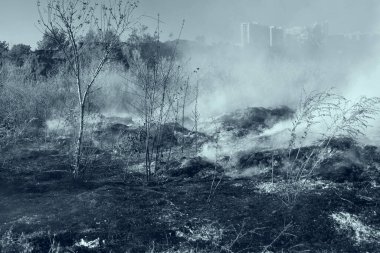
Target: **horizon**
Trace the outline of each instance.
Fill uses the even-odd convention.
[[[242,0],[236,3],[226,0],[220,0],[217,5],[211,0],[202,1],[198,0],[189,2],[184,0],[146,0],[140,2],[136,16],[141,16],[141,24],[154,28],[156,22],[153,17],[160,13],[162,36],[165,40],[176,38],[181,26],[182,20],[186,20],[181,39],[192,40],[203,37],[207,43],[229,43],[236,44],[240,42],[240,24],[244,22],[257,22],[262,24],[286,27],[303,26],[308,26],[318,22],[329,22],[329,34],[356,33],[380,33],[379,22],[380,2],[372,0],[359,1],[351,0],[337,0],[332,3],[327,0],[316,1],[304,0],[293,0],[284,2],[280,0],[254,1]],[[35,49],[38,41],[42,39],[42,33],[37,26],[38,16],[36,1],[22,0],[1,0],[4,7],[0,9],[0,41],[6,41],[11,46],[17,44],[26,44]],[[40,5],[44,6],[47,0],[42,0]]]

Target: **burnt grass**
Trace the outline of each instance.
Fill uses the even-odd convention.
[[[56,140],[45,140],[44,144],[33,141],[22,141],[2,151],[0,177],[0,252],[261,252],[265,249],[269,252],[379,252],[379,244],[375,242],[356,243],[353,239],[354,231],[340,231],[331,217],[331,213],[346,212],[358,215],[366,225],[376,228],[380,226],[380,191],[370,185],[373,180],[378,181],[378,175],[365,174],[362,180],[348,180],[335,182],[335,187],[317,187],[300,193],[292,207],[286,205],[280,194],[258,191],[260,183],[272,181],[270,172],[248,177],[229,177],[221,173],[219,168],[213,173],[198,175],[203,170],[213,170],[212,166],[207,163],[195,174],[179,173],[164,173],[174,168],[162,168],[163,172],[157,175],[151,183],[146,184],[142,173],[130,171],[124,175],[125,165],[122,158],[115,159],[110,151],[105,150],[89,155],[86,170],[85,180],[77,181],[72,180],[70,160],[67,154]],[[244,169],[250,163],[256,166],[267,162],[269,155],[265,153],[243,154],[236,169]],[[359,150],[366,163],[362,169],[375,165],[379,156],[376,147],[366,147]],[[96,247],[88,247],[78,244],[82,240],[86,242],[96,241]],[[215,191],[209,190],[221,179]],[[274,180],[282,180],[279,172]],[[334,166],[330,160],[325,165]]]

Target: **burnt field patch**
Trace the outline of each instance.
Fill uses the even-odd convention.
[[[70,172],[70,164],[60,164],[63,158],[53,152],[37,156],[30,156],[30,149],[21,149],[27,155],[22,160],[5,162],[1,172],[2,184],[0,201],[1,247],[4,252],[28,251],[35,252],[47,252],[51,249],[78,252],[149,252],[187,252],[193,250],[204,252],[260,252],[264,250],[294,252],[305,250],[313,251],[344,252],[373,251],[379,247],[377,239],[379,235],[379,204],[380,197],[376,177],[360,181],[335,182],[316,178],[307,182],[307,187],[297,195],[297,200],[289,206],[284,195],[286,188],[282,188],[283,180],[280,173],[272,182],[270,170],[250,177],[229,177],[210,161],[205,163],[198,159],[188,162],[171,163],[172,168],[164,168],[168,173],[158,172],[156,179],[149,184],[145,184],[143,171],[130,172],[124,177],[121,163],[111,159],[106,163],[107,156],[98,157],[104,164],[95,161],[91,176],[85,181],[73,181]],[[201,166],[189,174],[189,164],[196,167]]]

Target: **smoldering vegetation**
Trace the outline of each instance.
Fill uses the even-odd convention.
[[[256,51],[229,44],[207,44],[201,41],[182,40],[181,35],[186,26],[179,24],[178,39],[162,41],[159,16],[152,33],[134,21],[137,3],[124,1],[95,5],[91,2],[62,1],[52,0],[48,6],[39,5],[41,29],[44,33],[36,51],[21,43],[10,48],[5,41],[0,44],[0,252],[328,252],[376,252],[379,248],[380,154],[376,133],[380,99],[373,84],[376,80],[377,66],[369,57],[377,45],[362,50],[362,54],[317,47],[287,51]],[[100,12],[106,19],[97,18]],[[363,85],[359,93],[356,86]]]

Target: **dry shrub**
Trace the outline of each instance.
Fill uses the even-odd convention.
[[[366,128],[370,126],[370,122],[379,112],[380,98],[376,97],[371,98],[363,97],[355,101],[350,100],[334,93],[330,90],[322,92],[314,92],[305,96],[301,100],[293,121],[293,127],[290,131],[291,136],[288,149],[288,158],[289,162],[285,169],[286,173],[285,181],[289,184],[298,186],[290,193],[285,191],[286,201],[291,207],[294,204],[298,196],[305,188],[305,184],[314,174],[315,169],[319,167],[324,160],[332,155],[331,143],[335,140],[341,138],[349,138],[354,140],[359,136],[364,134]],[[312,131],[320,133],[320,138],[308,149],[303,149],[306,140]]]

